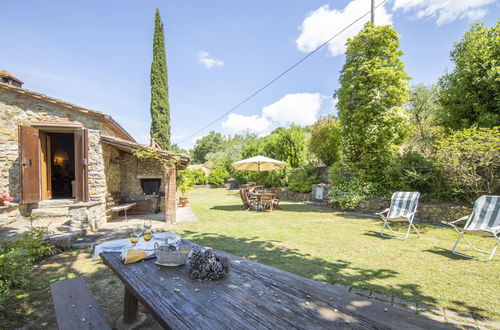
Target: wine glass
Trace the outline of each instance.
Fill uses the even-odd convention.
[[[152,221],[150,220],[145,220],[143,225],[144,229],[143,236],[144,234],[144,239],[145,241],[149,241],[151,239],[152,235]]]
[[[135,233],[136,232],[132,232],[131,234],[130,232],[129,239],[130,237],[130,241],[132,244],[136,244],[138,242],[139,238]]]
[[[138,238],[142,235],[143,231],[143,229],[141,225],[137,225],[134,229],[133,232]]]

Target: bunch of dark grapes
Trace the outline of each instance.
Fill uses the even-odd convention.
[[[214,281],[225,278],[229,270],[231,259],[227,257],[219,257],[214,251],[210,249],[204,250],[197,248],[192,251],[190,266],[190,274],[193,279],[209,279]]]

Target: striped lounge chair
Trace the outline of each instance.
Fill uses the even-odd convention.
[[[499,256],[495,253],[500,241],[500,196],[483,195],[475,201],[473,211],[469,216],[465,216],[457,220],[450,222],[441,222],[452,227],[460,234],[452,249],[452,252],[457,255],[481,261],[488,261],[492,259],[494,255]],[[475,247],[464,235],[466,233],[475,234],[483,237],[494,238],[496,242],[490,251],[481,250]],[[483,259],[460,253],[456,251],[459,242],[462,238],[476,251],[490,256],[486,259]],[[456,223],[467,221],[463,227],[458,227]]]
[[[381,236],[388,238],[394,238],[402,240],[406,240],[410,236],[420,236],[420,234],[415,226],[413,222],[417,209],[420,193],[418,192],[396,192],[392,195],[390,208],[376,214],[381,216],[384,223],[381,232]],[[409,224],[406,234],[393,230],[388,223],[393,221],[396,222],[407,221]],[[391,235],[384,234],[385,228],[390,231]],[[416,231],[417,235],[410,234],[412,228]]]

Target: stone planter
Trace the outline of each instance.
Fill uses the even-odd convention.
[[[189,198],[187,197],[180,197],[179,200],[180,207],[185,207],[189,206]]]

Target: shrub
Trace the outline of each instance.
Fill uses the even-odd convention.
[[[211,184],[218,186],[222,185],[228,178],[230,174],[229,173],[224,166],[221,166],[216,168],[211,172],[210,173],[208,177],[208,183]]]
[[[341,141],[340,126],[337,120],[331,115],[322,117],[313,125],[311,137],[309,144],[309,148],[312,153],[328,167],[338,161],[339,155],[339,146]]]
[[[475,127],[462,130],[440,140],[436,144],[435,161],[437,168],[440,173],[444,183],[441,187],[437,187],[435,194],[440,198],[445,199],[449,199],[473,201],[479,196],[485,194],[500,194],[500,127],[489,128],[478,128]]]
[[[342,179],[337,176],[336,183],[331,185],[329,192],[329,198],[330,202],[338,204],[341,208],[348,209],[354,209],[358,204],[360,202],[368,198],[383,195],[383,190],[379,185],[369,182],[367,182],[360,177],[356,177],[349,179]]]
[[[23,250],[16,248],[14,244],[0,240],[0,299],[6,296],[10,293],[10,289],[17,286],[24,286],[27,282],[26,276],[29,272],[30,263]]]
[[[44,238],[49,232],[46,227],[31,227],[28,231],[22,234],[19,239],[16,240],[15,243],[18,248],[23,251],[30,262],[34,262],[44,257],[52,255],[56,251],[53,246],[45,242]]]
[[[19,287],[24,285],[28,282],[26,277],[30,270],[30,264],[44,257],[51,255],[56,251],[54,247],[44,242],[44,237],[49,231],[43,227],[33,227],[22,235],[16,241],[10,242],[0,240],[0,298],[7,296],[13,287]]]
[[[307,193],[312,191],[312,185],[320,182],[319,181],[318,177],[308,169],[304,168],[299,168],[301,169],[296,169],[291,172],[288,178],[288,189],[292,191],[301,192]]]
[[[395,164],[388,169],[388,175],[390,182],[390,189],[394,191],[418,191],[424,195],[428,195],[432,193],[434,188],[438,185],[437,174],[432,159],[421,153],[413,150],[408,150],[398,157]]]

